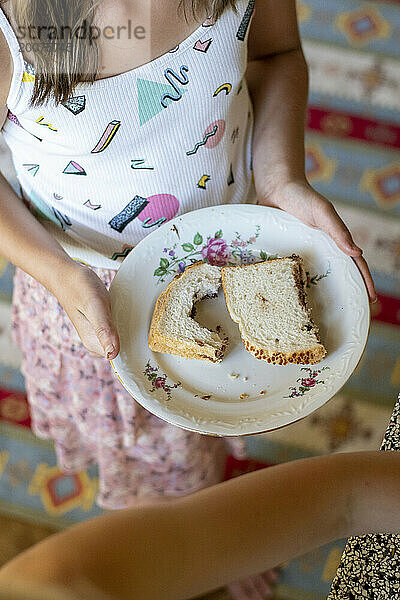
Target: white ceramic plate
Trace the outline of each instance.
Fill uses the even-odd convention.
[[[308,415],[323,405],[345,384],[360,360],[367,340],[370,321],[369,301],[362,278],[352,260],[339,250],[333,241],[323,232],[308,227],[292,216],[277,209],[251,205],[224,205],[191,212],[176,218],[153,232],[137,245],[121,266],[111,285],[112,312],[121,340],[121,352],[112,363],[115,372],[126,389],[147,410],[172,424],[197,432],[220,436],[234,436],[260,433],[287,425]],[[237,325],[230,319],[221,290],[218,298],[204,301],[198,305],[196,318],[204,325],[213,328],[220,324],[229,337],[230,343],[226,356],[221,363],[216,364],[152,352],[146,343],[156,298],[182,267],[200,259],[208,259],[212,264],[245,263],[258,261],[272,255],[287,256],[293,253],[301,254],[310,277],[308,295],[314,318],[320,330],[321,338],[328,352],[327,357],[318,365],[306,367],[300,365],[274,366],[258,360],[244,349]]]

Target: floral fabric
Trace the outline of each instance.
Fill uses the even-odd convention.
[[[54,440],[59,466],[66,472],[82,471],[94,462],[98,464],[100,481],[97,501],[100,506],[111,509],[123,508],[132,504],[137,496],[182,495],[219,482],[223,477],[226,452],[226,444],[224,440],[189,432],[164,422],[141,407],[127,392],[114,375],[110,363],[105,359],[91,357],[83,345],[74,327],[56,298],[34,279],[18,268],[15,273],[12,315],[12,331],[14,341],[24,354],[21,369],[26,381],[26,388],[31,410],[33,430],[38,437]],[[243,438],[225,440],[235,456],[245,457],[245,443]],[[108,288],[116,271],[91,267]]]

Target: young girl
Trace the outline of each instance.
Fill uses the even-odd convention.
[[[13,335],[23,354],[22,366],[36,435],[54,440],[60,468],[78,472],[94,462],[99,465],[100,485],[97,503],[109,509],[128,507],[140,496],[180,496],[222,480],[225,441],[195,434],[167,425],[135,403],[114,377],[109,363],[119,352],[119,338],[111,318],[108,288],[122,260],[143,237],[176,215],[210,205],[254,201],[286,210],[312,226],[326,231],[344,252],[353,257],[365,280],[371,301],[375,299],[374,286],[362,253],[330,203],[309,187],[304,174],[304,123],[307,94],[307,71],[300,45],[294,0],[270,0],[248,0],[164,0],[160,2],[125,0],[59,0],[8,0],[0,3],[0,97],[2,132],[11,152],[19,183],[18,193],[0,178],[0,253],[17,266],[13,302]],[[229,442],[236,456],[246,451],[243,438]]]
[[[230,582],[237,577],[245,577],[308,552],[326,543],[352,535],[372,533],[400,533],[400,456],[398,452],[365,452],[340,454],[295,461],[258,471],[169,502],[152,500],[141,505],[84,522],[47,539],[14,559],[0,570],[0,591],[5,590],[4,600],[151,600],[184,600],[197,597]],[[393,572],[392,589],[395,598],[396,577]],[[263,589],[260,583],[256,597],[261,598]],[[13,596],[14,587],[25,591]],[[385,582],[380,580],[385,599]]]

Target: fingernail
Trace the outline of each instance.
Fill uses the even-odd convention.
[[[376,304],[378,302],[378,298],[376,295],[375,297],[371,302],[371,304]]]
[[[106,358],[109,359],[110,359],[112,355],[115,351],[115,348],[113,344],[110,344],[106,349]]]

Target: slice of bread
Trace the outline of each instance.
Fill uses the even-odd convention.
[[[249,265],[222,268],[222,282],[228,309],[233,320],[238,323],[245,348],[256,357],[273,364],[285,365],[289,363],[304,364],[314,364],[322,360],[327,353],[320,341],[318,331],[311,317],[311,312],[307,304],[306,287],[307,281],[302,259],[296,255],[285,258],[275,259]]]
[[[157,299],[151,323],[148,342],[151,350],[161,352],[178,355],[190,359],[207,360],[216,363],[222,360],[228,342],[228,338],[222,339],[218,333],[207,329],[194,320],[195,303],[203,299],[217,296],[221,281],[221,269],[202,262],[198,262],[186,268],[184,272],[173,279]]]

